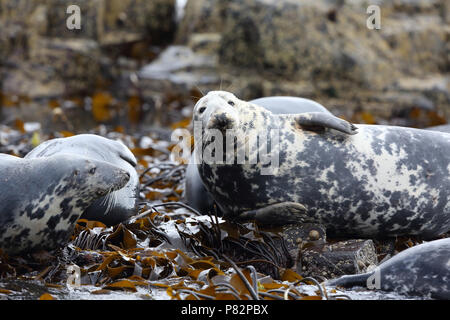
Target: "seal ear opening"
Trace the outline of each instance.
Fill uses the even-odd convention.
[[[294,116],[294,120],[296,124],[302,127],[302,129],[319,132],[323,132],[327,128],[332,129],[351,135],[357,134],[357,127],[347,121],[334,116],[334,115],[321,112],[312,112],[306,113],[298,114]]]

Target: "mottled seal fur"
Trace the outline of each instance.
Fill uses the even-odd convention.
[[[403,235],[419,235],[429,239],[450,230],[450,135],[446,133],[392,126],[360,125],[356,127],[348,122],[325,113],[306,113],[295,115],[276,115],[256,105],[238,99],[231,93],[215,90],[199,100],[194,109],[193,121],[202,123],[203,139],[201,146],[196,139],[195,155],[201,179],[226,217],[240,219],[254,219],[262,223],[281,224],[292,222],[313,222],[323,224],[331,236],[388,237]],[[273,174],[262,175],[263,163],[249,164],[211,164],[200,160],[203,151],[214,142],[213,130],[223,132],[230,130],[238,137],[247,137],[272,130],[279,131],[278,165]]]
[[[0,247],[9,254],[16,254],[41,249],[51,250],[63,246],[68,240],[73,231],[76,222],[86,208],[98,199],[104,196],[110,191],[122,188],[129,181],[129,173],[109,163],[71,154],[67,155],[63,154],[42,158],[24,159],[2,154],[0,158]]]
[[[81,217],[86,219],[100,221],[108,225],[114,225],[124,221],[132,216],[136,214],[139,189],[139,178],[135,168],[136,164],[136,160],[133,154],[123,143],[92,134],[82,134],[70,137],[54,139],[46,141],[35,148],[24,157],[28,159],[46,157],[63,153],[81,155],[88,158],[105,161],[117,166],[127,171],[130,175],[129,182],[121,189],[107,194],[106,196],[99,199],[86,209]]]
[[[420,295],[426,295],[438,299],[450,299],[450,238],[433,241],[413,247],[403,251],[381,264],[374,270],[368,273],[355,275],[349,275],[326,282],[326,285],[345,287],[349,288],[357,286],[361,286],[366,287],[368,283],[374,288],[378,288],[385,291],[394,291],[400,293]],[[376,279],[377,274],[379,278]]]
[[[249,102],[265,108],[267,110],[275,114],[295,114],[309,112],[324,112],[330,114],[330,112],[322,105],[312,100],[298,97],[285,96],[262,97]],[[203,185],[196,165],[194,162],[194,156],[192,155],[186,169],[185,180],[185,198],[188,205],[203,213],[211,212],[213,209],[214,200]]]

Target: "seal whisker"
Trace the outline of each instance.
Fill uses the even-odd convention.
[[[198,87],[199,86],[195,84],[194,86],[195,86],[198,91],[202,94],[202,97],[205,96],[204,92]]]

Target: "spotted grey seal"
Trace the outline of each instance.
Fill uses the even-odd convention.
[[[51,250],[60,247],[66,243],[74,229],[76,222],[86,208],[112,190],[117,190],[123,187],[128,181],[130,176],[128,172],[118,167],[106,162],[71,154],[60,154],[51,157],[23,159],[3,154],[0,157],[0,248],[10,254],[16,254],[41,249]]]
[[[136,159],[130,150],[121,141],[116,141],[92,134],[80,134],[72,137],[53,139],[44,142],[35,148],[24,157],[28,159],[47,157],[58,154],[72,154],[81,155],[88,158],[105,161],[117,166],[125,170],[130,174],[130,178],[128,182],[122,189],[109,193],[96,201],[86,209],[81,217],[86,219],[100,221],[108,225],[114,225],[124,221],[137,213],[137,201],[139,190],[139,178],[135,169],[136,163]]]
[[[287,96],[274,96],[270,97],[265,97],[252,100],[249,102],[260,106],[275,114],[293,114],[309,112],[321,112],[330,113],[324,106],[312,100],[304,98]],[[214,201],[212,197],[205,188],[201,180],[197,167],[194,163],[194,158],[192,154],[186,169],[185,180],[185,197],[187,204],[199,211],[205,213],[212,211]]]
[[[450,238],[437,240],[412,247],[403,251],[381,264],[369,273],[354,275],[349,275],[328,281],[324,284],[331,286],[351,287],[360,286],[387,291],[394,291],[400,293],[411,294],[428,295],[432,298],[441,299],[450,299]]]
[[[199,100],[194,109],[193,120],[201,125],[203,139],[200,143],[196,137],[195,159],[204,185],[226,217],[242,219],[253,219],[265,223],[313,222],[323,224],[331,236],[389,237],[407,234],[431,238],[450,230],[450,135],[446,133],[392,126],[362,125],[355,126],[346,121],[325,113],[313,113],[276,115],[256,105],[238,99],[231,93],[214,90]],[[204,159],[204,151],[215,145],[216,136],[212,131],[225,133],[228,129],[237,137],[246,138],[264,131],[278,131],[279,143],[277,158],[278,164],[273,174],[261,174],[266,164],[262,163],[226,163],[207,163]],[[234,161],[243,147],[235,143]]]

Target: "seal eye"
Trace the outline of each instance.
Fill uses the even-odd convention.
[[[228,104],[231,106],[235,106],[235,103],[234,102],[230,100],[229,102],[228,100]]]
[[[73,173],[74,177],[75,176],[79,175],[80,171],[79,170],[75,170]]]
[[[96,168],[94,167],[95,168],[91,168],[89,171],[90,174],[94,174],[96,172]]]
[[[199,113],[202,114],[206,109],[206,107],[202,107],[199,109]]]

